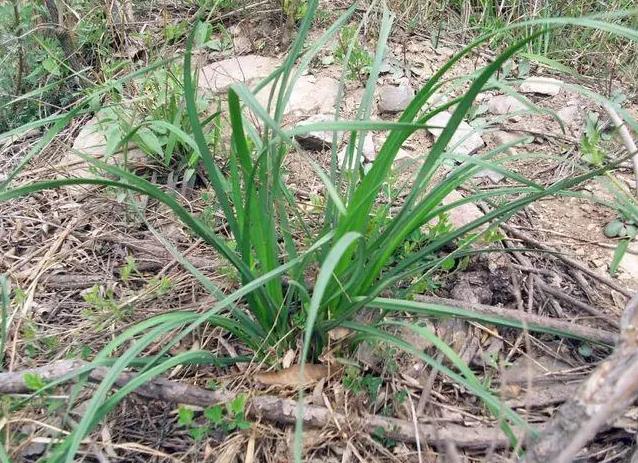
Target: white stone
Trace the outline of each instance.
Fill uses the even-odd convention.
[[[202,68],[199,73],[199,79],[198,84],[201,89],[213,91],[215,93],[221,93],[226,92],[231,85],[237,82],[243,82],[249,86],[254,85],[272,73],[280,64],[279,60],[274,58],[255,55],[247,55],[243,56],[239,56],[213,63]]]
[[[385,113],[395,113],[403,111],[407,107],[414,97],[414,90],[408,83],[403,83],[399,86],[389,85],[384,85],[380,90],[379,102],[378,107],[380,112]]]
[[[365,160],[372,163],[376,157],[377,153],[372,133],[368,132],[365,136],[362,149],[362,154]]]
[[[329,131],[316,131],[298,135],[295,138],[303,148],[310,150],[318,151],[326,149],[331,149],[335,132]],[[319,114],[311,116],[298,124],[299,126],[308,125],[320,122],[334,122],[334,116],[330,114]],[[343,136],[343,132],[337,132],[337,144]]]
[[[527,135],[520,132],[514,132],[502,130],[488,133],[489,140],[497,147],[507,144],[517,142],[519,142],[515,144],[518,146],[525,144],[531,143],[535,137]],[[506,153],[511,154],[516,154],[516,151],[514,147],[511,147],[506,150]]]
[[[120,151],[114,154],[107,159],[104,159],[107,149],[107,142],[105,134],[106,127],[99,123],[98,117],[94,117],[83,126],[75,140],[72,148],[62,159],[61,164],[67,165],[66,170],[67,176],[82,178],[94,178],[97,176],[90,170],[90,166],[78,153],[94,157],[104,162],[120,165],[124,162],[124,154]],[[144,160],[146,155],[139,149],[130,145],[126,154],[127,162],[139,162]],[[96,187],[92,185],[73,185],[66,187],[66,190],[73,195],[78,195],[89,191]]]
[[[546,77],[537,77],[530,77],[524,80],[520,86],[519,91],[522,93],[531,93],[550,96],[554,96],[558,94],[562,88],[563,82],[557,79]]]
[[[470,202],[455,207],[446,211],[449,223],[456,229],[460,228],[484,216],[481,211],[474,203]],[[464,197],[458,190],[454,190],[443,199],[442,204],[443,206],[462,200]],[[432,220],[422,228],[426,234],[428,227],[437,225],[439,221],[438,217]],[[483,224],[474,231],[483,231],[487,228],[487,224]]]
[[[450,223],[456,228],[460,228],[484,216],[481,211],[475,204],[470,202],[471,203],[466,203],[447,211]],[[458,190],[454,190],[443,199],[442,204],[447,205],[463,199],[464,197]]]
[[[620,262],[619,267],[620,271],[624,273],[620,276],[624,280],[629,280],[638,281],[638,256],[634,254],[630,253],[625,253],[625,254]]]
[[[526,105],[514,97],[509,95],[499,95],[490,99],[487,104],[488,111],[493,114],[498,115],[503,115],[515,112],[521,111],[525,111],[528,107]]]
[[[371,164],[374,160],[377,154],[375,145],[372,133],[368,132],[365,136],[362,149],[361,156],[361,164]],[[337,154],[338,164],[340,168],[343,164],[347,155],[348,145],[347,145]],[[351,170],[355,167],[356,163],[355,160],[357,155],[356,150],[358,147],[358,142],[357,140],[355,151],[352,162],[347,168]]]
[[[483,169],[473,176],[480,179],[484,178],[488,179],[493,183],[498,183],[502,181],[505,177],[504,175],[496,171],[489,169]]]
[[[578,106],[574,105],[570,105],[560,108],[556,113],[558,117],[564,125],[568,128],[572,128],[579,123],[581,118],[582,112]]]
[[[448,144],[448,150],[457,153],[465,155],[471,155],[481,148],[485,146],[484,141],[474,128],[472,128],[466,121],[462,121]],[[433,134],[434,138],[438,139],[452,116],[448,111],[442,111],[428,120],[428,131]]]
[[[294,86],[289,100],[284,111],[284,115],[306,116],[321,113],[330,113],[334,112],[334,106],[338,93],[339,85],[338,81],[329,77],[323,77],[317,78],[311,75],[306,75],[300,77]],[[272,86],[267,86],[256,95],[257,99],[262,106],[267,107],[271,91]]]

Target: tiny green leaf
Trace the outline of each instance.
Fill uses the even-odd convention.
[[[178,422],[180,425],[187,426],[191,424],[192,424],[194,416],[194,412],[192,409],[182,406],[181,405],[178,409]]]
[[[206,408],[204,411],[204,415],[212,424],[217,425],[221,425],[223,418],[223,410],[220,404]]]
[[[246,401],[246,396],[243,394],[239,394],[230,402],[229,406],[229,410],[233,415],[237,415],[241,413],[243,413]]]
[[[195,441],[200,441],[205,437],[209,430],[206,426],[202,426],[198,427],[194,427],[190,429],[190,433],[192,437]]]
[[[36,391],[46,386],[46,384],[42,378],[38,374],[28,372],[23,375],[23,377],[25,384],[29,390]]]

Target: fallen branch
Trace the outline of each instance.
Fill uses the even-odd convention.
[[[415,443],[417,438],[414,423],[394,418],[365,414],[359,417],[332,412],[328,408],[310,405],[305,405],[303,411],[303,422],[305,426],[319,428],[337,424],[342,430],[359,431],[373,433],[382,427],[386,437],[394,440]],[[509,446],[509,440],[499,428],[482,426],[468,427],[450,424],[442,425],[433,425],[417,423],[420,442],[425,442],[437,446],[443,446],[450,442],[461,448],[501,448]],[[148,399],[205,407],[218,403],[229,403],[235,396],[233,392],[222,390],[212,391],[158,377],[135,390],[136,395]],[[31,393],[24,380],[25,373],[37,374],[45,382],[54,381],[86,367],[87,363],[79,360],[61,360],[42,367],[16,372],[0,373],[0,394]],[[292,424],[296,421],[297,401],[268,395],[250,397],[247,403],[247,414],[254,419],[262,419],[284,424]],[[103,380],[110,370],[105,367],[97,367],[89,372],[89,381],[97,383]],[[135,373],[122,373],[115,384],[121,388],[135,377]],[[522,438],[522,432],[518,429],[517,434]]]
[[[603,321],[618,330],[620,326],[616,320],[609,318],[609,314],[605,314],[600,310],[569,295],[557,288],[546,283],[541,280],[537,280],[537,284],[539,288],[571,305],[579,308],[585,311],[591,315]]]
[[[433,304],[445,305],[451,307],[456,307],[482,315],[496,316],[503,319],[528,325],[531,330],[536,327],[564,332],[576,338],[587,339],[611,345],[616,343],[618,336],[614,333],[608,331],[575,324],[575,323],[553,318],[545,317],[518,310],[509,309],[452,299],[418,295],[414,297],[416,301]]]
[[[575,396],[563,404],[549,421],[544,429],[537,438],[529,440],[525,463],[567,463],[572,461],[584,445],[594,437],[599,430],[611,425],[638,397],[638,294],[628,303],[621,321],[622,330],[618,347],[612,355],[599,365],[593,373],[579,388]]]
[[[622,294],[627,297],[631,297],[631,293],[609,278],[599,274],[581,263],[546,245],[524,233],[506,224],[502,223],[499,226],[509,234],[514,237],[519,239],[539,249],[541,249],[551,253],[557,258],[563,261],[568,265],[577,269]]]

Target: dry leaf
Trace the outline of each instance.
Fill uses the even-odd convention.
[[[338,327],[329,331],[329,335],[330,339],[336,341],[342,339],[347,336],[351,333],[351,330],[342,327]]]
[[[294,350],[290,349],[289,349],[284,356],[282,360],[282,368],[286,369],[292,366],[293,362],[296,354]]]
[[[300,375],[301,369],[301,365],[296,365],[274,372],[259,373],[254,376],[255,380],[260,383],[266,385],[297,386],[313,383],[329,375],[329,367],[325,365],[311,364],[305,364],[302,378]]]

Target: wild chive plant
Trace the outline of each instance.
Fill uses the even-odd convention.
[[[500,422],[514,443],[511,425],[526,426],[525,421],[501,403],[450,348],[427,328],[383,319],[367,326],[353,320],[358,312],[377,308],[388,314],[408,312],[431,317],[457,317],[520,328],[525,326],[512,320],[477,315],[464,310],[379,296],[399,281],[434,270],[451,257],[441,252],[455,241],[458,246],[452,257],[468,255],[468,246],[477,240],[479,226],[505,220],[527,205],[547,195],[564,194],[568,189],[604,172],[610,167],[598,166],[545,188],[503,167],[508,144],[482,155],[468,158],[441,181],[432,181],[445,158],[450,140],[476,97],[506,61],[523,48],[535,35],[510,46],[474,76],[465,93],[446,104],[431,108],[427,102],[444,83],[448,71],[463,57],[490,38],[486,36],[465,47],[430,78],[396,122],[370,121],[374,92],[392,23],[391,14],[383,12],[378,44],[356,120],[327,122],[282,129],[282,118],[294,84],[317,53],[350,20],[354,5],[304,52],[303,47],[317,8],[317,0],[311,0],[285,63],[256,88],[274,85],[269,108],[262,107],[249,89],[238,83],[228,92],[228,111],[232,132],[226,169],[222,170],[209,147],[206,130],[200,119],[191,65],[192,37],[184,57],[183,91],[190,132],[176,131],[169,120],[162,125],[170,132],[179,134],[184,146],[190,146],[202,162],[216,202],[236,245],[228,246],[227,240],[158,186],[121,168],[86,157],[89,162],[116,180],[79,178],[42,181],[15,188],[7,188],[17,170],[0,186],[0,201],[48,189],[77,184],[107,185],[147,195],[169,206],[190,231],[211,246],[237,270],[241,287],[230,295],[224,294],[158,233],[166,248],[220,301],[204,313],[180,312],[161,314],[127,329],[107,345],[81,373],[101,365],[110,365],[110,372],[94,392],[86,412],[71,434],[56,448],[49,461],[72,462],[83,438],[129,393],[156,376],[179,364],[228,364],[230,360],[217,358],[204,350],[168,356],[169,349],[204,323],[222,327],[261,358],[276,355],[302,338],[302,361],[318,357],[327,341],[327,333],[338,325],[351,329],[359,339],[379,340],[410,352],[477,395]],[[346,165],[356,164],[353,175],[340,175],[334,151],[329,173],[308,160],[324,183],[327,194],[322,227],[317,230],[307,228],[282,175],[286,154],[296,149],[295,134],[321,130],[350,132]],[[454,106],[451,119],[427,154],[400,210],[385,220],[372,220],[379,196],[397,154],[410,135],[425,128],[433,115]],[[500,202],[491,212],[458,229],[445,229],[397,262],[395,256],[402,246],[420,227],[460,204],[479,200]],[[441,200],[483,168],[498,169],[518,185],[482,192],[444,206]],[[363,131],[385,130],[388,135],[370,171],[365,176],[359,166]],[[399,326],[410,328],[429,340],[450,362],[445,365],[388,332]],[[637,41],[638,32],[593,19],[554,19],[541,22],[548,27],[571,24],[604,29]],[[54,125],[19,167],[40,151],[71,119],[85,110],[80,104],[65,115],[40,122]],[[115,392],[110,392],[119,374],[130,365],[140,366],[137,378]],[[143,355],[148,347],[170,332],[170,341],[152,357]],[[251,125],[245,115],[247,109],[260,121],[260,128]],[[136,134],[132,129],[119,143],[123,145]],[[299,318],[303,321],[303,330],[296,329]],[[628,123],[636,128],[636,121],[627,116]],[[57,381],[42,389],[49,389],[63,381]],[[541,327],[529,326],[530,330],[543,331]]]

